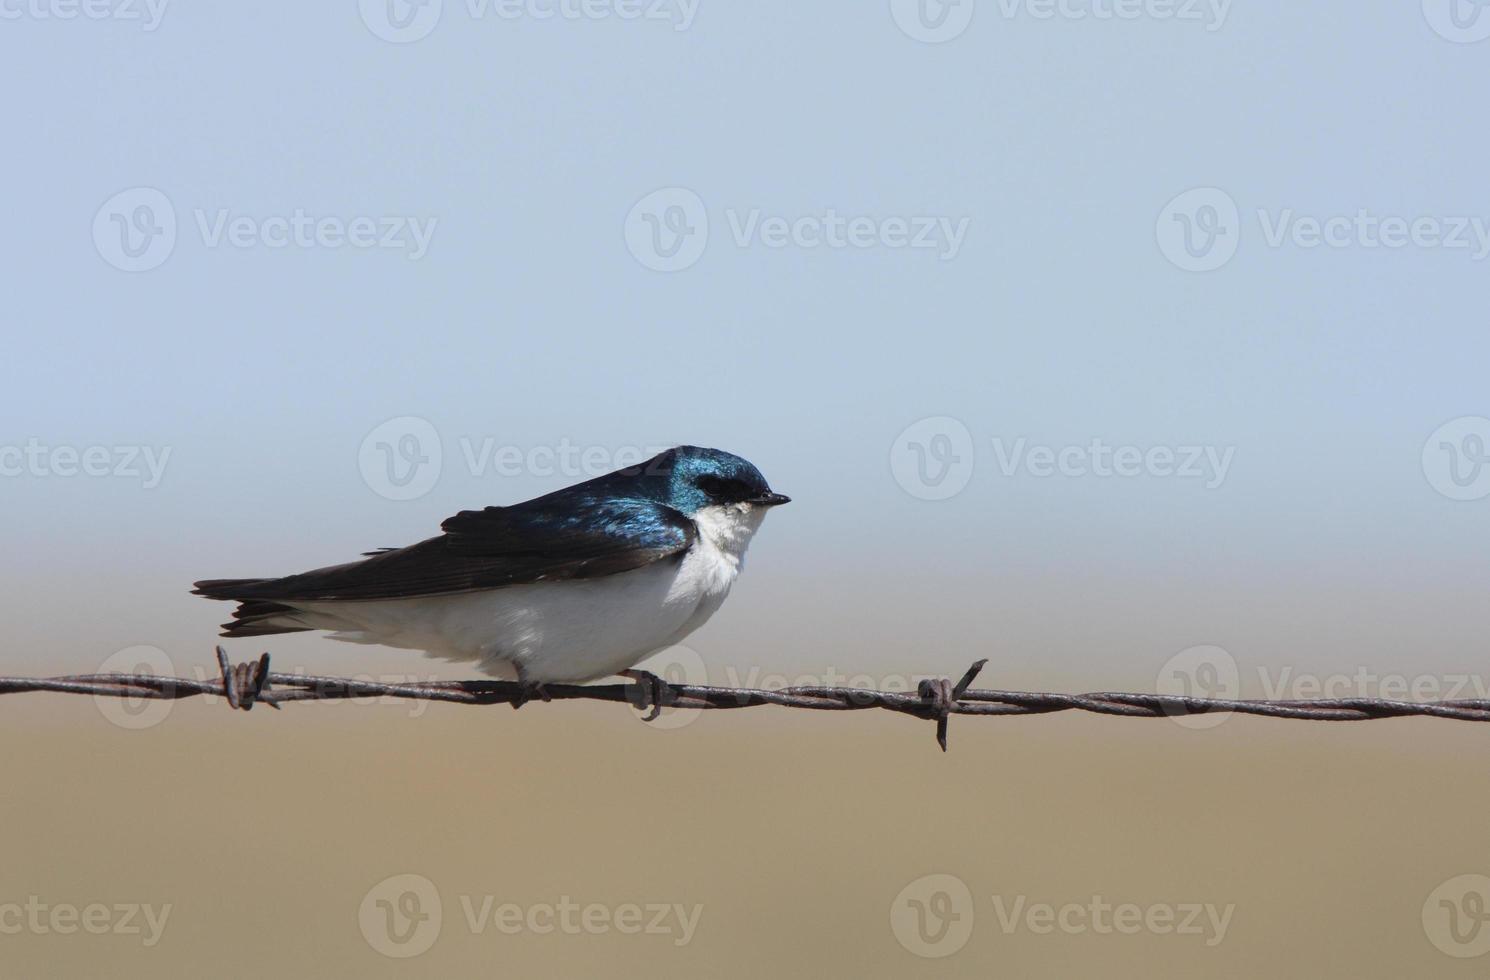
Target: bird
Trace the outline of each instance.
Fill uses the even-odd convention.
[[[360,560],[276,578],[211,579],[194,582],[193,594],[238,603],[221,636],[249,637],[321,630],[334,640],[409,649],[452,662],[469,662],[489,676],[522,684],[518,707],[533,693],[548,700],[545,684],[581,684],[614,675],[662,684],[653,674],[632,669],[650,654],[676,643],[703,625],[721,606],[743,566],[746,550],[768,510],[788,502],[747,459],[722,451],[683,444],[642,462],[520,503],[459,512],[441,523],[442,534],[408,546],[366,552]]]

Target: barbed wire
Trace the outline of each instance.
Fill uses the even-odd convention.
[[[276,708],[288,702],[384,697],[475,705],[510,704],[517,708],[536,698],[545,701],[580,700],[626,702],[649,712],[645,720],[654,720],[663,708],[728,709],[767,705],[814,710],[884,709],[935,722],[937,741],[944,752],[950,715],[1021,716],[1074,710],[1125,717],[1170,717],[1225,712],[1286,719],[1321,721],[1359,721],[1401,717],[1423,717],[1482,722],[1490,721],[1490,699],[1463,699],[1419,702],[1374,698],[1342,698],[1297,700],[1204,698],[1162,694],[1110,692],[1071,694],[973,689],[969,687],[988,660],[977,660],[955,684],[947,678],[921,680],[915,693],[836,686],[798,686],[763,689],[675,684],[638,670],[633,683],[597,685],[546,684],[540,687],[505,681],[459,681],[392,684],[349,678],[270,672],[268,654],[234,666],[221,646],[216,648],[220,677],[210,680],[143,674],[101,673],[42,678],[0,677],[0,694],[47,692],[122,698],[175,699],[206,695],[224,697],[232,708],[247,710],[260,703]]]

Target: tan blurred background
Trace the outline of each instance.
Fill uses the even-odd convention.
[[[568,703],[512,709],[363,703],[297,705],[236,715],[220,703],[179,702],[159,724],[133,732],[112,724],[89,698],[30,695],[6,699],[3,728],[11,749],[0,812],[7,839],[0,903],[171,905],[157,943],[146,949],[143,935],[0,935],[5,977],[566,975],[751,977],[770,976],[1483,976],[1485,960],[1452,958],[1434,945],[1421,920],[1424,901],[1448,878],[1490,870],[1483,829],[1490,784],[1477,761],[1488,732],[1473,724],[1416,720],[1334,725],[1234,718],[1212,730],[1188,731],[1169,721],[1063,716],[952,720],[950,753],[936,751],[930,724],[879,712],[828,715],[768,708],[700,715],[679,729],[649,729],[624,706]],[[1090,905],[1096,896],[1113,905],[1233,907],[1224,933],[1158,934],[1034,929],[1022,916],[1009,932],[1000,919],[1017,905]],[[406,873],[425,877],[440,896],[437,936],[392,924],[428,949],[414,958],[390,958],[388,930],[366,935],[358,911],[380,881]],[[891,907],[928,896],[901,890],[926,874],[956,875],[972,900],[942,907],[972,922],[964,946],[940,959],[915,955],[942,948],[897,940]],[[577,905],[571,933],[471,928],[467,909],[557,907],[565,897]],[[614,910],[657,903],[701,908],[686,943],[675,913],[659,933],[621,934]]]

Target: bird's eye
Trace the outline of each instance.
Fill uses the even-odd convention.
[[[743,499],[748,495],[748,489],[740,481],[709,475],[698,477],[697,486],[713,499],[729,501]]]

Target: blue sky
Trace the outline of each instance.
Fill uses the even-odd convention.
[[[184,594],[193,577],[287,572],[418,539],[459,508],[519,500],[587,475],[545,462],[566,447],[606,462],[629,450],[693,441],[745,454],[796,501],[767,522],[734,598],[696,641],[707,661],[806,671],[868,663],[909,671],[952,670],[992,654],[1004,681],[1145,686],[1168,656],[1195,644],[1221,644],[1239,659],[1335,671],[1362,664],[1441,673],[1480,662],[1488,499],[1451,500],[1423,451],[1442,424],[1488,415],[1484,190],[1486,46],[1434,1],[1373,7],[1006,1],[968,7],[887,3],[444,4],[424,8],[266,3],[247,8],[104,3],[71,20],[61,0],[24,0],[0,19],[0,74],[8,83],[3,201],[8,355],[0,365],[1,447],[48,449],[41,471],[0,476],[9,543],[0,565],[12,667],[85,666],[141,642],[200,660],[224,610]],[[395,419],[393,448],[414,424],[440,444],[440,472],[416,498],[392,499],[365,476],[369,435]],[[1220,483],[1143,463],[1134,477],[1093,473],[1092,441],[1137,452],[1207,450],[1231,460]],[[951,445],[965,486],[943,500],[896,477]],[[1211,271],[1188,271],[1173,229],[1217,215],[1224,224]],[[383,656],[297,636],[274,649],[313,666]],[[1073,464],[1044,477],[1008,456],[1019,439]],[[169,452],[157,485],[135,476],[118,450]],[[77,472],[56,449],[108,449],[108,476]],[[1469,421],[1441,440],[1470,451],[1484,429]],[[901,437],[923,419],[957,423],[927,430],[919,451]],[[1406,245],[1374,245],[1392,221],[1411,230]]]

